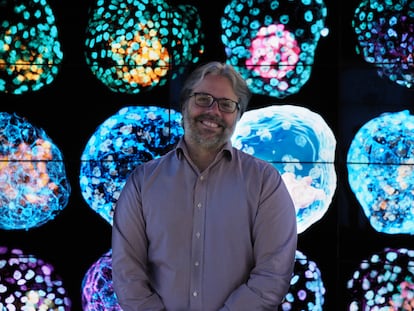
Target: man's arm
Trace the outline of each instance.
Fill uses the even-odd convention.
[[[265,310],[276,310],[283,300],[289,289],[294,267],[295,257],[297,246],[297,224],[295,207],[286,187],[279,174],[269,174],[263,181],[263,190],[260,203],[254,225],[253,232],[253,243],[255,260],[255,264],[246,283],[238,287],[227,299],[221,311],[238,310],[238,311]]]
[[[147,273],[147,254],[148,244],[145,232],[139,190],[133,179],[133,173],[124,188],[117,202],[113,220],[112,237],[112,274],[114,290],[119,304],[124,311],[142,311],[146,310],[157,311],[161,311],[165,310],[162,302],[159,296],[152,290]]]

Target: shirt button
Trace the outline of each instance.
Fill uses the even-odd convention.
[[[202,204],[200,203],[198,203],[197,206],[200,210],[202,206]]]
[[[198,296],[198,292],[196,291],[194,291],[193,294],[194,297],[197,297]]]
[[[203,179],[204,181],[204,176],[202,174],[200,177],[201,182]]]
[[[194,264],[196,267],[199,266],[199,262],[197,260]]]
[[[200,238],[201,235],[200,232],[197,232],[196,235],[197,238]]]

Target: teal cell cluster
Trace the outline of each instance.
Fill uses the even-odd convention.
[[[237,148],[273,164],[281,173],[294,202],[296,210],[298,229],[298,233],[302,233],[315,223],[320,220],[328,210],[335,192],[337,179],[334,165],[335,157],[336,139],[331,129],[320,115],[304,107],[291,105],[275,105],[262,108],[250,110],[244,113],[238,124],[232,137],[232,143]]]
[[[70,311],[72,304],[61,277],[57,272],[53,265],[41,259],[29,254],[25,254],[22,250],[17,248],[11,249],[0,245],[0,311],[19,310],[43,310]]]
[[[411,310],[414,305],[414,250],[406,248],[391,248],[387,247],[380,252],[371,254],[370,257],[361,261],[359,268],[352,273],[352,278],[347,281],[347,288],[350,298],[348,311],[371,310]]]
[[[304,311],[324,311],[323,306],[325,302],[326,289],[324,283],[320,269],[315,262],[311,260],[301,251],[297,250],[295,256],[295,261],[294,272],[290,284],[289,291],[285,297],[283,303],[279,306],[278,311],[295,311],[299,310]]]
[[[246,80],[253,93],[275,97],[282,98],[298,93],[310,78],[317,46],[322,35],[326,36],[328,31],[324,24],[327,16],[327,8],[322,0],[264,1],[242,0],[232,0],[225,7],[221,20],[222,35],[221,40],[225,48],[226,62],[236,67]]]
[[[396,84],[410,89],[414,88],[414,61],[413,57],[414,51],[414,0],[391,0],[387,1],[379,0],[365,0],[360,2],[354,12],[352,22],[352,26],[356,36],[357,41],[356,52],[361,55],[366,62],[375,65],[378,75],[391,81]]]
[[[181,125],[181,113],[174,110],[153,106],[131,106],[123,108],[103,122],[90,137],[82,154],[79,180],[82,196],[92,209],[112,225],[115,204],[130,172],[137,166],[152,159],[159,157],[171,149],[176,144],[183,133],[183,129]]]
[[[32,91],[37,91],[52,83],[58,74],[63,59],[63,55],[58,35],[58,30],[52,9],[46,0],[34,0],[30,1],[18,0],[12,1],[0,1],[0,92],[19,95]]]
[[[414,185],[414,116],[407,110],[396,112],[384,113],[364,124],[355,135],[348,150],[347,157],[348,180],[351,188],[362,208],[365,215],[374,229],[379,232],[390,234],[414,234],[414,194],[412,190]]]
[[[201,21],[197,8],[191,5],[181,5],[173,6],[163,0],[148,1],[142,0],[130,0],[126,1],[114,0],[98,0],[91,10],[86,32],[85,47],[85,56],[87,64],[94,75],[113,92],[132,94],[150,90],[157,86],[163,86],[170,80],[180,75],[189,64],[197,63],[204,52],[204,35],[201,30]]]
[[[40,226],[55,218],[68,204],[71,188],[67,176],[62,154],[60,150],[53,142],[43,129],[35,127],[24,118],[16,114],[10,114],[3,112],[0,117],[0,228],[7,230],[29,229]]]

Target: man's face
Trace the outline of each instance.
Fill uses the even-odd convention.
[[[185,138],[187,143],[208,149],[215,149],[219,148],[230,139],[235,129],[236,124],[239,118],[240,111],[237,109],[233,112],[224,112],[219,109],[217,101],[214,101],[210,107],[200,107],[195,102],[195,96],[189,98],[183,110],[183,122],[185,133]],[[230,99],[236,102],[238,101],[237,97],[232,88],[230,81],[226,77],[211,74],[206,76],[202,82],[195,86],[193,93],[202,93],[209,94],[215,98],[225,98]]]

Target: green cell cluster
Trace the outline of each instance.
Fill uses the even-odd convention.
[[[0,8],[1,16],[0,23],[0,92],[15,94],[22,94],[29,91],[36,91],[49,84],[53,81],[58,74],[63,57],[60,43],[58,39],[58,32],[54,15],[52,10],[45,0],[38,0],[28,1],[19,0],[15,1],[0,1]]]
[[[201,22],[196,8],[190,5],[180,5],[173,7],[161,0],[153,1],[139,1],[99,0],[91,12],[86,34],[85,47],[86,62],[95,76],[112,91],[133,94],[159,86],[165,85],[168,80],[175,78],[184,71],[185,66],[191,63],[197,63],[204,50],[204,35],[201,31]]]

